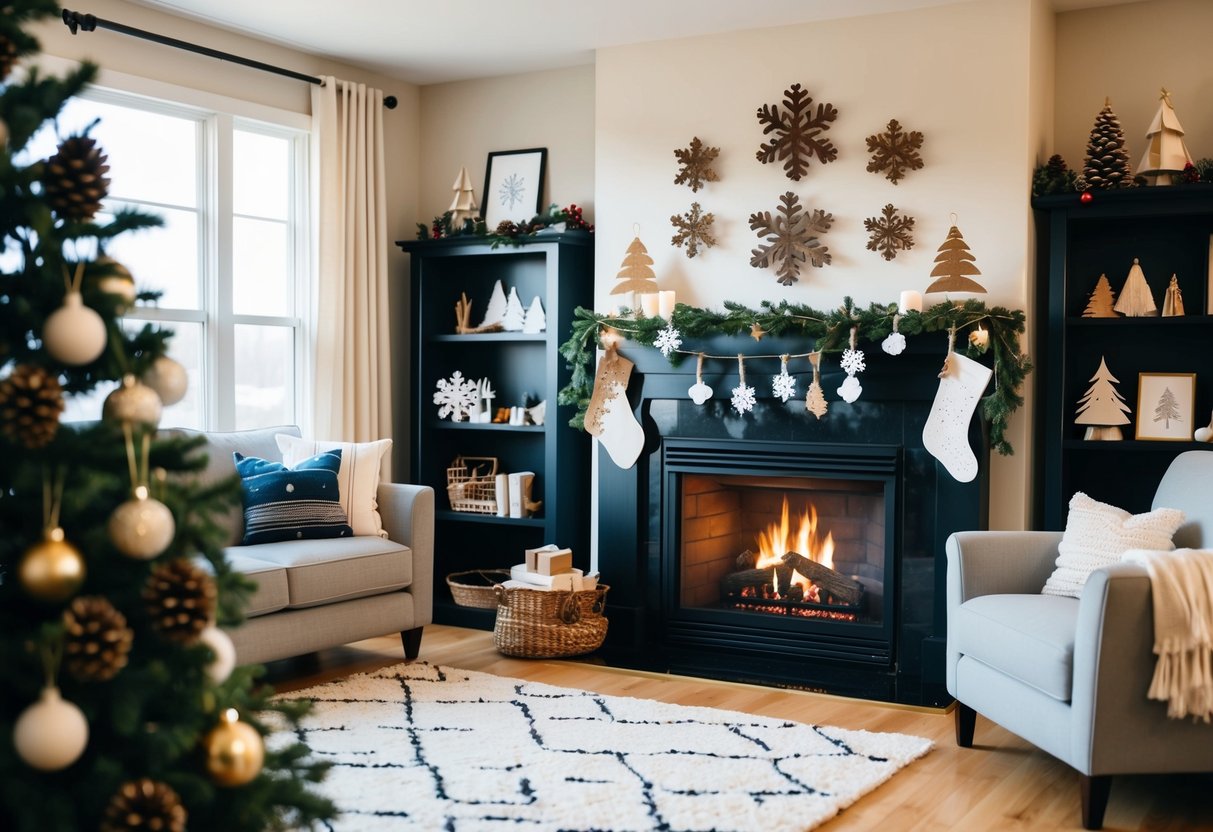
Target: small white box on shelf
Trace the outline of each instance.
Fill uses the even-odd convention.
[[[501,517],[505,517],[509,516],[509,496],[508,475],[504,473],[500,473],[495,476],[495,497],[497,506],[496,515]]]
[[[527,507],[530,499],[534,477],[534,472],[525,471],[508,474],[509,508],[509,518],[520,518],[529,516],[530,512]]]

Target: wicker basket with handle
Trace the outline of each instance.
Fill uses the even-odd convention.
[[[453,601],[458,605],[486,609],[495,609],[497,605],[494,587],[510,577],[509,571],[500,569],[478,569],[451,573],[445,578],[451,592]]]
[[[498,509],[495,480],[499,461],[494,457],[457,456],[447,469],[447,489],[452,511],[486,514],[496,514]]]
[[[599,585],[596,589],[579,591],[551,591],[522,588],[507,588],[499,585],[494,588],[497,601],[497,612],[494,630],[494,643],[499,652],[509,656],[532,658],[547,658],[573,656],[591,652],[602,645],[609,624],[603,613],[608,585]]]

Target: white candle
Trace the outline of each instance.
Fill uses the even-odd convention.
[[[979,350],[983,351],[987,349],[989,344],[989,332],[979,325],[975,329],[969,333],[969,343]]]
[[[675,290],[663,290],[658,293],[659,297],[658,303],[660,316],[668,321],[671,319],[675,305]]]
[[[899,310],[899,314],[905,314],[910,311],[921,312],[923,307],[922,294],[914,290],[905,290],[900,293]]]
[[[644,317],[649,318],[658,316],[660,311],[659,300],[659,293],[654,292],[650,293],[637,294]]]

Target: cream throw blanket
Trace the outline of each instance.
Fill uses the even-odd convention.
[[[1213,717],[1213,550],[1178,549],[1170,551],[1131,550],[1124,554],[1123,560],[1144,565],[1151,577],[1154,621],[1154,651],[1158,658],[1147,697],[1168,702],[1168,716],[1172,718],[1194,717],[1208,723]]]

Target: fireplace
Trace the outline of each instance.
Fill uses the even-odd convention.
[[[818,690],[913,704],[944,703],[944,541],[952,531],[985,527],[986,454],[975,482],[958,484],[922,447],[921,434],[932,401],[945,338],[919,335],[897,359],[869,350],[861,400],[849,405],[836,400],[822,421],[805,412],[803,400],[760,399],[752,413],[735,415],[725,397],[696,406],[686,396],[695,367],[672,367],[650,348],[621,349],[636,365],[627,393],[647,436],[638,464],[623,471],[602,454],[599,465],[598,566],[611,588],[606,660],[630,667]],[[765,340],[723,338],[703,349],[714,354],[771,353],[782,348]],[[704,380],[719,391],[735,383],[721,361],[721,374]],[[980,422],[970,429],[970,446],[984,447]],[[831,393],[843,376],[826,372],[822,386]],[[804,352],[804,344],[788,345],[781,351]],[[808,387],[807,372],[797,387]]]

